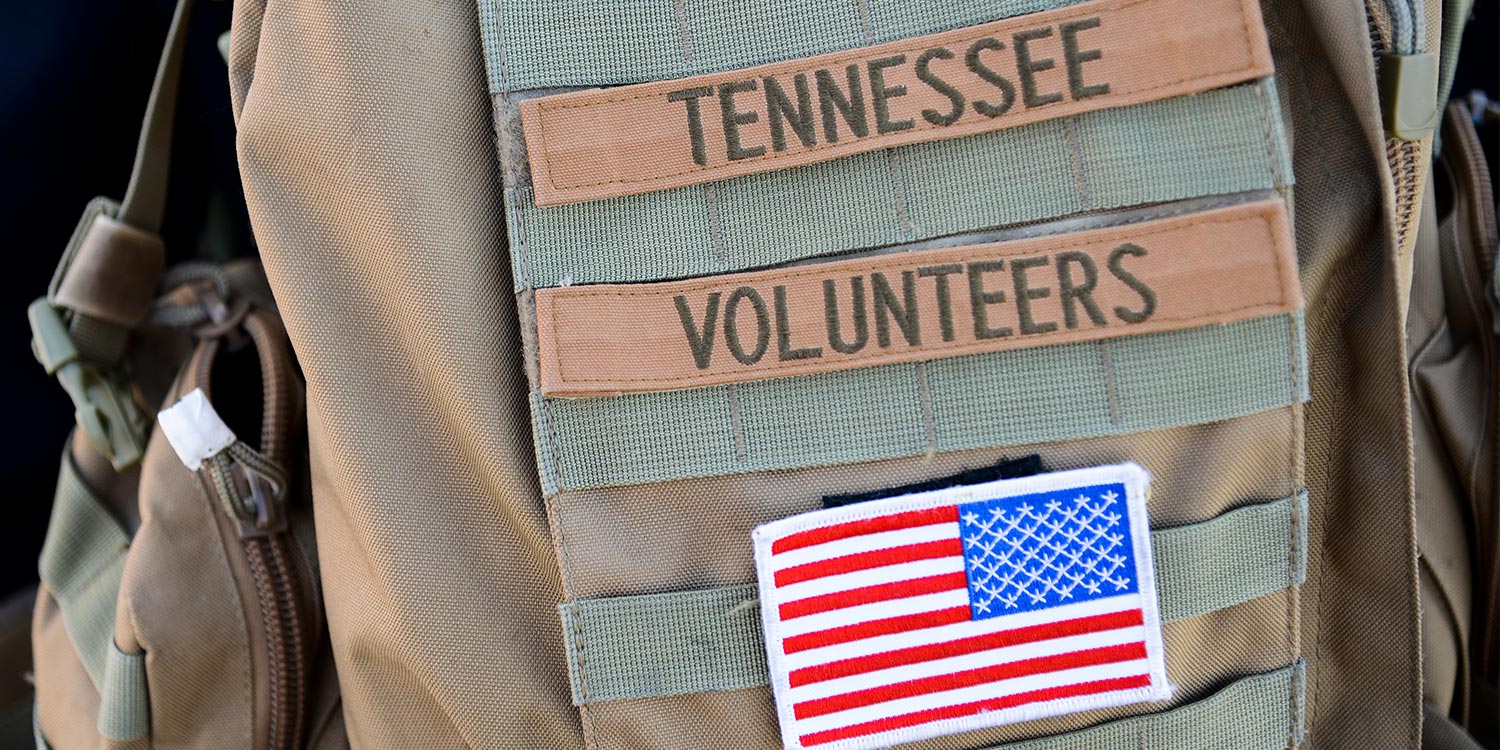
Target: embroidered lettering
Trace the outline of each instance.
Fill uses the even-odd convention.
[[[688,280],[626,285],[590,285],[539,290],[535,293],[542,392],[546,395],[668,389],[1131,335],[1283,313],[1299,305],[1290,231],[1279,199],[1110,228],[985,245],[897,253]],[[610,315],[596,314],[606,304]]]

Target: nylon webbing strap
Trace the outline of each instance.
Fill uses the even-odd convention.
[[[178,0],[158,65],[147,106],[130,179],[121,206],[119,218],[127,224],[154,232],[160,228],[166,199],[173,129],[181,69],[193,0]]]
[[[64,455],[47,535],[39,562],[40,577],[57,603],[70,638],[93,684],[97,687],[104,685],[109,651],[112,646],[118,593],[126,560],[129,539],[121,527],[79,477],[70,452]]]
[[[564,86],[603,86],[682,77],[837,51],[1075,4],[1078,0],[1011,0],[932,3],[926,0],[882,0],[877,2],[785,4],[774,0],[743,0],[733,3],[657,3],[633,5],[626,11],[608,0],[591,0],[564,6],[547,0],[480,0],[479,9],[492,93]]]
[[[560,605],[575,704],[746,688],[768,683],[756,585],[748,585],[650,595],[575,600]],[[1162,621],[1180,620],[1234,605],[1303,582],[1305,575],[1306,494],[1238,509],[1201,523],[1151,532]]]
[[[111,638],[109,644],[105,679],[100,688],[100,702],[97,729],[102,736],[115,741],[126,742],[145,736],[149,729],[150,706],[147,682],[145,653],[129,654],[120,651]]]
[[[1304,666],[1300,663],[1285,668],[1238,680],[1206,699],[1168,711],[1129,718],[1062,735],[992,747],[987,750],[1279,750],[1300,743],[1303,695],[1305,690]]]
[[[1303,584],[1306,577],[1307,496],[1306,492],[1272,503],[1237,508],[1207,522],[1152,532],[1152,547],[1156,562],[1157,582],[1163,620],[1186,619],[1257,597],[1286,586]]]
[[[546,496],[565,490],[879,460],[920,454],[1121,434],[1217,421],[1307,401],[1306,355],[1300,312],[1181,331],[961,357],[927,363],[880,366],[843,372],[612,398],[532,400],[540,474]]]
[[[505,195],[518,289],[588,283],[627,282],[698,276],[760,267],[855,249],[931,238],[990,227],[1040,221],[1075,213],[1290,186],[1291,170],[1272,84],[1268,81],[943,142],[921,144],[693,187],[561,206],[535,207],[529,187],[510,188]]]

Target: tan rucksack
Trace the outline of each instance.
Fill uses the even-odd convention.
[[[41,565],[33,633],[37,747],[237,747],[294,748],[344,745],[331,660],[327,649],[307,488],[304,387],[259,265],[245,260],[222,266],[191,263],[162,272],[165,252],[157,233],[164,203],[173,107],[190,2],[180,3],[156,80],[130,188],[122,204],[98,198],[84,212],[47,296],[29,308],[37,358],[75,400],[79,425],[64,453]],[[150,418],[164,407],[159,428]]]
[[[1472,115],[1462,104],[1442,116],[1469,2],[1324,0],[852,0],[849,2],[474,3],[238,1],[228,48],[241,177],[270,288],[305,377],[310,488],[329,653],[338,690],[310,688],[300,737],[307,744],[347,742],[356,748],[1357,750],[1496,747],[1498,361],[1494,198]],[[152,661],[205,648],[144,646],[149,699],[129,701],[139,742],[158,747],[258,747],[267,743],[261,712],[226,697],[228,678],[151,674]],[[73,698],[91,694],[81,666],[47,679],[75,642],[38,606],[40,730],[57,748],[97,744],[123,713]],[[197,479],[207,492],[242,444],[189,473],[156,431],[143,470]],[[127,571],[120,601],[146,615],[145,582]],[[114,627],[121,664],[135,652],[130,628]],[[255,655],[253,627],[242,640],[212,642]],[[196,601],[217,617],[234,597]],[[148,519],[129,555],[146,559]],[[311,670],[308,685],[335,678],[331,664]],[[143,510],[183,497],[149,497],[141,483]],[[181,377],[164,405],[192,390]]]

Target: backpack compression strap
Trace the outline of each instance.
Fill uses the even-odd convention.
[[[132,390],[120,367],[130,332],[148,316],[165,261],[165,248],[158,233],[164,208],[170,165],[170,148],[182,57],[192,0],[179,0],[153,83],[128,187],[122,204],[98,197],[87,206],[52,279],[47,296],[28,307],[35,355],[50,375],[55,375],[74,402],[78,426],[93,446],[119,470],[135,464],[142,456],[150,420],[133,397]]]

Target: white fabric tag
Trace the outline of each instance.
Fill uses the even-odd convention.
[[[1145,502],[1150,476],[1136,464],[1121,464],[958,486],[812,512],[762,525],[753,535],[768,662],[785,748],[871,750],[965,731],[1100,708],[1167,700],[1174,690],[1167,680]]]
[[[172,405],[158,413],[158,421],[164,435],[185,466],[192,470],[198,470],[204,461],[233,444],[237,439],[235,435],[219,416],[201,389],[194,389]]]

